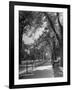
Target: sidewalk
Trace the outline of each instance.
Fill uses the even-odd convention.
[[[35,68],[34,66],[33,68],[31,67],[27,70],[31,71],[32,69],[32,71],[41,70],[52,70],[52,68],[53,70],[52,65],[48,65],[50,66],[39,66]],[[26,72],[26,70],[23,70],[18,73],[21,74]]]
[[[35,67],[29,66],[31,67],[27,68],[28,72],[27,73],[26,69],[24,69],[20,70],[19,74],[19,78],[22,79],[36,78],[42,78],[55,77],[62,77],[63,75],[63,68],[62,67],[58,67],[58,66],[53,67],[51,63],[47,62],[43,64],[43,65]]]
[[[25,74],[26,71],[24,70],[19,73],[21,79],[22,78],[27,79],[25,78],[29,79],[27,78],[41,78],[54,77],[54,72],[52,66],[53,65],[48,65],[50,66],[41,66],[34,68],[31,74],[29,73],[30,74]]]

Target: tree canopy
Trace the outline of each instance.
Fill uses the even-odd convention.
[[[58,55],[57,56],[58,52],[60,52],[59,55],[63,52],[61,48],[63,47],[63,20],[62,13],[54,12],[42,12],[26,11],[19,11],[19,40],[20,46],[19,44],[20,57],[25,59],[25,60],[29,59],[33,59],[33,60],[41,58],[49,59],[48,58],[56,59]]]

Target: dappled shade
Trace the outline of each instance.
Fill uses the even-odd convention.
[[[56,12],[41,12],[23,11],[19,11],[19,64],[21,65],[23,62],[23,60],[25,64],[26,63],[27,66],[29,64],[25,62],[27,61],[29,62],[29,59],[32,63],[32,65],[41,65],[45,62],[51,61],[49,62],[52,63],[53,67],[55,64],[54,64],[56,60],[57,60],[59,56],[60,58],[61,64],[59,65],[63,66],[63,18],[62,13]],[[36,61],[37,60],[39,61]]]

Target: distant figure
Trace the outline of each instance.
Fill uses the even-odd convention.
[[[58,57],[55,61],[54,59],[53,66],[54,67],[59,67],[60,66],[61,58],[62,57]]]

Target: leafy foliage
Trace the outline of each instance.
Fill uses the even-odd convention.
[[[40,12],[24,11],[20,11],[19,14],[19,40],[20,44],[19,47],[20,51],[19,49],[20,53],[20,58],[24,58],[25,60],[29,59],[33,60],[37,59],[41,59],[45,60],[46,59],[50,59],[54,60],[57,59],[58,56],[62,57],[62,54],[59,54],[62,53],[63,52],[61,48],[63,47],[63,25],[61,20],[63,20],[61,14],[62,13],[54,12]],[[28,36],[28,38],[32,38],[34,41],[34,43],[32,43],[29,45],[30,44],[25,44],[25,41],[22,40],[23,36],[24,35]],[[38,35],[39,35],[38,37],[34,37]],[[61,52],[59,53],[57,52]]]

